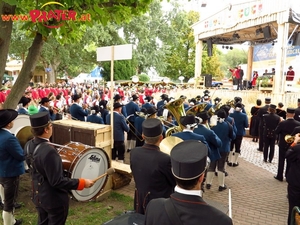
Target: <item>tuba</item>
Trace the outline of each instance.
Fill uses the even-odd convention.
[[[169,128],[166,132],[166,137],[171,136],[171,134],[175,133],[180,132],[182,131],[184,127],[180,124],[180,118],[181,116],[185,116],[186,114],[184,108],[184,104],[183,106],[184,99],[180,98],[179,99],[172,101],[168,103],[163,107],[167,109],[172,113],[172,114],[179,125],[180,126],[176,126]]]

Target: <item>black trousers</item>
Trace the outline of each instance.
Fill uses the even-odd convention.
[[[17,197],[18,193],[19,181],[19,176],[15,177],[4,177],[6,178],[0,177],[0,184],[3,186],[4,190],[4,198],[3,203],[4,201],[4,206],[3,210],[8,212],[12,212],[14,208],[14,202]]]
[[[276,136],[273,138],[264,137],[264,146],[263,150],[264,160],[267,160],[269,158],[270,163],[272,161],[274,156],[275,146]],[[269,150],[270,147],[270,152]]]
[[[117,156],[118,158],[118,160],[124,160],[125,148],[125,146],[124,141],[114,141],[114,146],[112,150],[112,160],[115,160]]]
[[[237,90],[243,90],[242,79],[236,79],[237,85]]]
[[[129,131],[127,134],[127,140],[136,140],[135,131],[134,122],[130,122],[129,125],[130,130]]]
[[[259,151],[263,151],[264,145],[264,144],[263,129],[263,127],[262,129],[260,125],[259,127]]]
[[[285,159],[286,151],[285,149],[283,150],[279,148],[279,154],[278,163],[277,178],[282,179],[283,179],[283,172],[285,164]],[[285,174],[285,178],[287,173],[287,172],[289,168],[288,163],[286,169]]]
[[[243,138],[243,136],[241,135],[236,135],[236,139],[231,141],[230,151],[233,151],[234,146],[235,147],[235,151],[236,153],[240,153],[241,149],[240,149]]]
[[[143,140],[142,136],[137,135],[136,142],[136,147],[143,146],[144,144],[144,140]]]
[[[58,208],[54,208],[50,209],[43,207],[36,206],[36,208],[38,212],[38,225],[64,225],[66,221],[68,214],[69,205],[67,204],[65,204]]]
[[[294,206],[300,206],[300,189],[295,187],[293,187],[290,185],[289,184],[287,188],[288,196],[289,208],[288,221],[288,225],[290,225],[291,219],[292,210]]]

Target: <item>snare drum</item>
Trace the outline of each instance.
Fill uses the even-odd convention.
[[[64,169],[68,174],[69,178],[77,178],[94,179],[103,174],[107,171],[110,166],[109,163],[109,158],[107,154],[103,149],[86,145],[76,142],[71,142],[58,149],[58,152],[61,157]],[[72,196],[79,201],[86,201],[95,198],[99,195],[101,191],[104,187],[107,181],[107,176],[99,180],[90,188],[84,189],[80,191],[78,190],[72,190]]]

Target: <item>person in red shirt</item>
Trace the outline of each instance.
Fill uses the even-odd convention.
[[[289,66],[288,71],[286,75],[286,81],[293,81],[295,74],[294,70],[293,72],[293,67],[291,66]]]

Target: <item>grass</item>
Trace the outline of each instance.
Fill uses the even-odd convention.
[[[121,214],[125,212],[133,209],[133,200],[131,197],[112,191],[109,197],[104,200],[99,202],[95,201],[85,202],[79,202],[70,200],[70,205],[69,212],[67,220],[66,225],[81,225],[98,224],[102,224]],[[26,203],[22,202],[23,207],[15,211],[15,217],[18,219],[22,218],[24,222],[23,223],[24,225],[37,224],[37,212],[34,207],[31,201]]]

